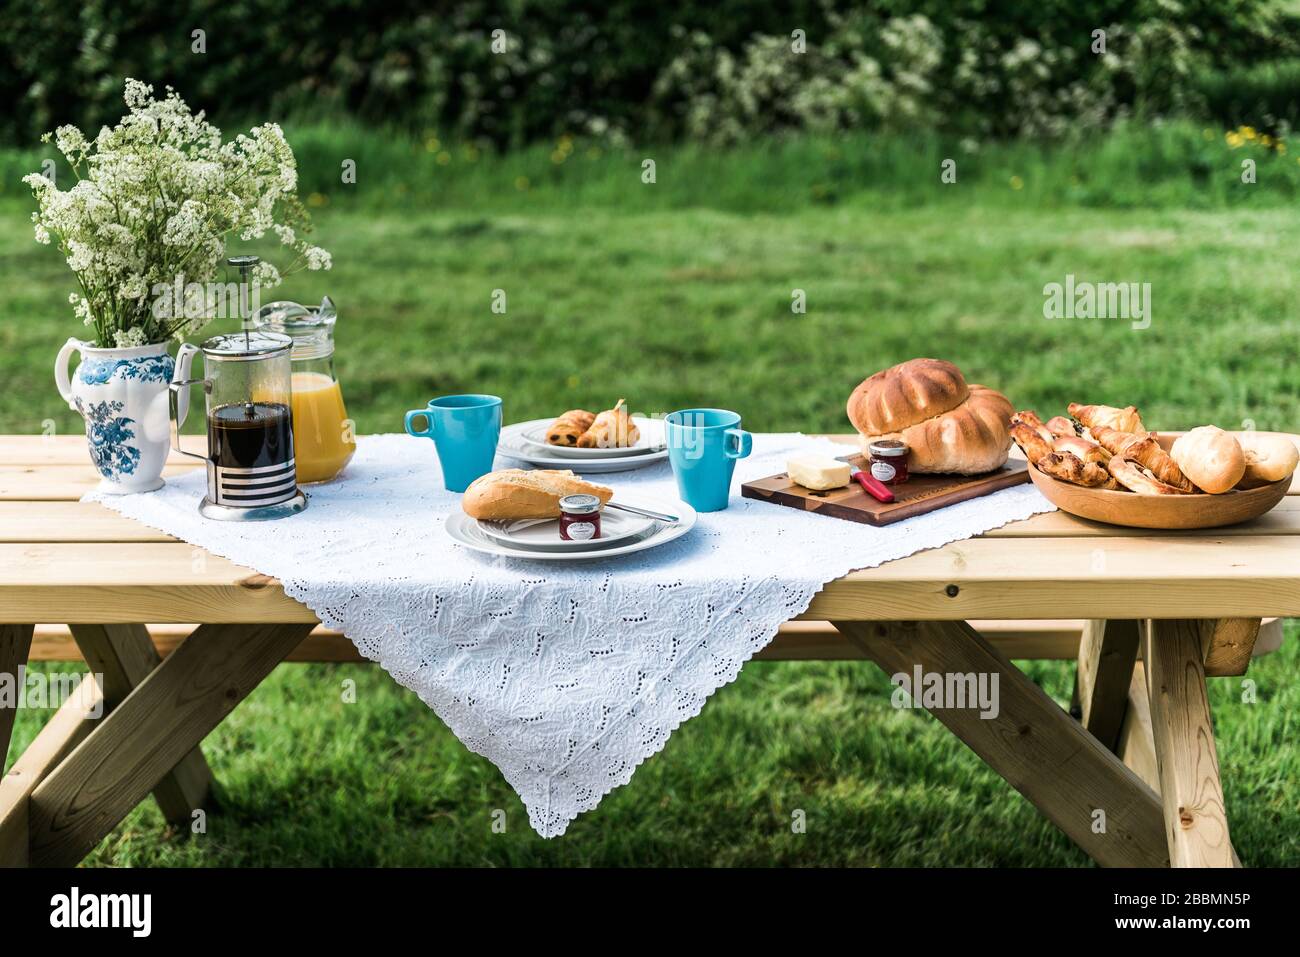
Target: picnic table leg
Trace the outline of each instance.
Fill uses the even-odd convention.
[[[30,863],[35,866],[70,866],[78,862],[123,819],[130,810],[282,661],[312,629],[312,624],[201,625],[165,660],[152,670],[32,792],[29,811]]]
[[[104,709],[107,714],[125,699],[138,684],[159,665],[161,659],[144,624],[92,625],[77,624],[69,627],[91,672],[104,674]],[[196,746],[161,777],[152,790],[165,819],[176,826],[187,827],[195,810],[204,806],[212,783],[212,775],[200,747]]]
[[[18,669],[27,664],[34,628],[31,624],[0,625],[0,676],[8,676],[14,683],[15,699],[10,707],[0,699],[0,771],[3,771],[17,710],[18,680]]]
[[[0,781],[0,867],[21,867],[29,865],[29,810],[31,794],[39,784],[90,732],[99,723],[92,715],[102,715],[103,696],[94,674],[86,674],[76,694],[68,697],[49,721]]]
[[[888,674],[912,675],[915,665],[927,673],[989,675],[998,679],[998,707],[996,716],[982,717],[978,708],[935,707],[930,712],[1101,865],[1112,866],[1167,866],[1169,861],[1159,797],[1112,753],[964,621],[883,623],[835,622],[835,626]]]
[[[1128,692],[1139,643],[1139,623],[1134,620],[1090,620],[1085,623],[1078,655],[1076,692],[1079,699],[1080,719],[1085,729],[1112,751],[1116,751],[1122,726],[1128,706]]]
[[[1119,737],[1117,752],[1123,762],[1159,795],[1160,791],[1159,773],[1152,728],[1148,689],[1144,663],[1138,660],[1134,666],[1128,689],[1126,710]]]
[[[1205,678],[1205,663],[1217,636],[1223,634],[1224,626],[1220,621],[1158,620],[1144,622],[1142,648],[1148,687],[1151,722],[1170,859],[1173,867],[1239,866],[1230,839]]]

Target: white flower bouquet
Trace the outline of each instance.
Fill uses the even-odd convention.
[[[49,243],[54,235],[81,287],[68,298],[103,349],[160,343],[196,331],[212,316],[209,310],[171,301],[173,288],[196,290],[216,279],[225,254],[225,238],[232,233],[249,242],[272,231],[295,258],[283,271],[263,260],[251,276],[262,290],[279,284],[282,275],[302,268],[329,269],[330,253],[299,238],[310,229],[308,215],[296,195],[298,165],[278,124],[266,123],[223,143],[221,131],[207,122],[202,111],[195,115],[172,88],[158,101],[150,85],[127,78],[124,98],[129,111],[114,128],[104,127],[92,141],[73,125],[60,126],[52,137],[78,179],[66,192],[40,173],[24,177],[40,207],[32,216],[37,242]]]

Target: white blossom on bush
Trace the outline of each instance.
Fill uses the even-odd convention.
[[[759,135],[794,130],[818,133],[855,129],[928,133],[945,125],[984,136],[1057,137],[1100,129],[1126,119],[1132,110],[1151,118],[1198,110],[1190,79],[1205,61],[1199,30],[1180,21],[1176,4],[1159,3],[1162,15],[1130,25],[1104,24],[1110,48],[1093,70],[1089,48],[1067,38],[1005,37],[984,22],[955,19],[948,37],[925,15],[886,17],[864,5],[825,10],[828,29],[799,54],[793,52],[787,35],[752,34],[735,53],[717,43],[704,31],[673,28],[680,52],[661,69],[652,89],[652,101],[693,139],[726,145]]]
[[[99,347],[121,347],[159,342],[198,330],[209,315],[158,316],[150,304],[150,290],[184,277],[186,283],[208,283],[217,278],[224,259],[226,236],[233,234],[248,242],[273,232],[296,256],[284,270],[264,262],[255,275],[265,288],[278,284],[283,275],[299,269],[330,269],[330,253],[300,238],[311,226],[296,193],[298,164],[278,124],[266,123],[223,143],[221,131],[207,122],[202,111],[195,114],[170,86],[163,100],[153,99],[153,86],[127,78],[124,99],[129,111],[114,128],[103,127],[92,141],[74,126],[62,126],[42,139],[54,143],[70,165],[78,181],[65,192],[40,173],[24,176],[39,205],[32,218],[36,241],[47,245],[54,236],[81,288],[69,297],[76,315],[95,330]]]

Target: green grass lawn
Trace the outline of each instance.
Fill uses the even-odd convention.
[[[866,663],[752,663],[632,777],[558,839],[545,841],[530,830],[522,804],[488,761],[469,754],[415,696],[399,688],[377,667],[284,664],[206,740],[205,751],[220,783],[206,835],[171,834],[152,800],[141,805],[87,860],[98,865],[266,866],[271,865],[639,865],[1088,866],[1083,854],[929,715],[890,706],[892,687],[881,671]],[[1241,703],[1243,679],[1212,679],[1209,683],[1234,846],[1250,866],[1296,866],[1300,861],[1300,811],[1294,799],[1300,770],[1295,744],[1300,727],[1299,645],[1293,628],[1282,651],[1256,660],[1248,675],[1257,687],[1257,703]],[[1073,670],[1064,663],[1021,663],[1062,705],[1068,702]],[[44,714],[22,712],[19,717],[14,753],[34,734]],[[356,681],[356,704],[341,703],[343,681]],[[791,814],[805,811],[806,833],[792,834]],[[493,832],[493,813],[505,810],[506,832]]]
[[[1139,405],[1149,426],[1168,429],[1203,423],[1300,431],[1300,382],[1295,374],[1300,231],[1294,212],[1295,164],[1271,157],[1255,193],[1234,193],[1236,154],[1198,129],[1058,151],[995,148],[973,157],[956,187],[937,183],[942,144],[919,146],[915,163],[896,145],[794,145],[730,154],[658,150],[657,184],[643,185],[636,157],[600,155],[581,145],[563,165],[541,152],[470,160],[458,149],[444,168],[419,144],[354,143],[305,131],[304,187],[325,191],[339,157],[360,153],[358,184],[372,171],[379,185],[351,196],[343,186],[316,195],[317,241],[335,253],[335,271],[290,279],[285,296],[312,300],[327,292],[340,307],[338,369],[350,410],[363,432],[399,430],[403,412],[442,392],[479,391],[503,395],[507,420],[541,417],[572,406],[603,407],[621,396],[644,413],[697,405],[736,408],[750,430],[845,430],[846,395],[869,372],[916,355],[944,356],[1023,406],[1053,415],[1072,400]],[[488,762],[466,752],[424,706],[376,668],[284,665],[205,743],[221,788],[206,836],[170,836],[152,804],[137,810],[90,858],[98,864],[654,864],[1079,865],[1087,859],[928,716],[890,708],[887,679],[869,665],[753,664],[671,739],[666,750],[556,842],[532,834],[521,805]],[[1260,701],[1243,705],[1238,678],[1211,681],[1234,843],[1248,864],[1300,864],[1295,630],[1286,649],[1251,668]],[[59,344],[79,330],[65,301],[73,283],[58,255],[32,242],[25,205],[8,185],[0,202],[0,431],[81,430],[55,393],[50,367]],[[1123,320],[1044,320],[1042,287],[1069,274],[1086,281],[1152,283],[1152,326],[1136,332]],[[1030,670],[1059,701],[1069,696],[1069,667],[1042,663]],[[22,713],[11,755],[33,734],[40,718]],[[340,703],[343,679],[358,681],[358,704]],[[791,290],[807,292],[807,314],[791,313]],[[807,834],[791,834],[790,814],[807,811]],[[507,314],[490,311],[493,289],[506,290]],[[507,833],[490,830],[495,808],[507,811]],[[1185,169],[1177,145],[1197,150]]]

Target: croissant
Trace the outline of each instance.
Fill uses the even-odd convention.
[[[1070,403],[1068,407],[1069,414],[1091,430],[1096,427],[1107,427],[1127,432],[1146,434],[1137,410],[1133,405],[1122,409],[1103,405],[1083,405],[1076,403]]]
[[[1035,465],[1041,472],[1057,479],[1081,486],[1114,490],[1121,488],[1105,467],[1095,462],[1085,462],[1071,452],[1050,452]]]
[[[1113,455],[1123,454],[1125,449],[1132,444],[1142,440],[1145,436],[1104,426],[1098,426],[1089,430],[1094,440]],[[1147,434],[1154,436],[1153,432]]]
[[[1058,415],[1051,418],[1045,423],[1045,427],[1056,437],[1073,437],[1078,435],[1074,423],[1067,417]]]
[[[1057,436],[1052,444],[1053,451],[1071,453],[1083,461],[1105,465],[1112,455],[1099,444],[1072,434],[1068,436]]]
[[[579,409],[567,411],[557,418],[547,430],[546,439],[546,444],[567,447],[577,447],[580,437],[590,429],[596,417],[593,413]]]
[[[1153,436],[1148,435],[1126,446],[1123,457],[1131,460],[1144,467],[1159,481],[1184,494],[1191,494],[1198,491],[1195,485],[1187,478],[1173,459],[1158,443]]]
[[[1053,434],[1033,410],[1023,410],[1014,413],[1011,418],[1011,424],[1021,423],[1035,431],[1049,446],[1053,440]]]
[[[631,421],[625,406],[625,399],[620,399],[614,408],[597,414],[589,428],[578,440],[578,448],[623,448],[635,445],[640,437],[639,428]]]
[[[1114,478],[1129,490],[1139,494],[1156,495],[1170,495],[1183,494],[1180,489],[1161,481],[1147,473],[1134,462],[1122,454],[1112,457],[1109,468]]]
[[[1015,420],[1009,430],[1012,438],[1025,453],[1026,457],[1031,464],[1037,465],[1042,458],[1053,451],[1052,446],[1028,422],[1021,420]]]

